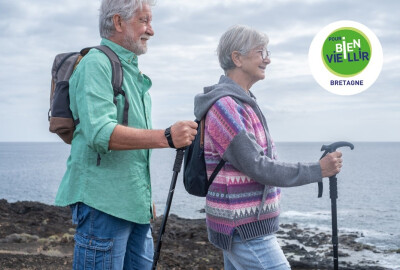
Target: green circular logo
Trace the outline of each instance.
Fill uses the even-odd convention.
[[[370,42],[364,33],[357,29],[350,27],[342,27],[330,33],[323,43],[322,52],[323,63],[330,72],[341,77],[351,77],[356,75],[366,68],[370,61],[371,57],[371,47]]]

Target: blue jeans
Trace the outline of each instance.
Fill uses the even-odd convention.
[[[103,212],[97,210],[82,203],[78,203],[72,206],[72,218],[77,227],[74,239],[75,243],[73,265],[73,270],[99,270],[108,269],[112,270],[133,269],[144,270],[151,269],[154,251],[153,241],[150,224],[138,224],[114,217]]]
[[[223,251],[224,261],[224,270],[243,270],[250,269],[254,270],[258,269],[267,270],[291,270],[290,266],[280,247],[275,235],[268,235],[249,240],[242,240],[238,233],[235,232],[232,243],[231,251]]]

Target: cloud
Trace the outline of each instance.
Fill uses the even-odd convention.
[[[153,119],[154,127],[162,128],[180,119],[193,119],[193,97],[206,86],[216,83],[222,72],[217,60],[216,49],[220,35],[229,27],[236,24],[246,24],[266,33],[270,38],[269,48],[272,52],[272,63],[267,69],[266,79],[254,85],[252,90],[256,95],[261,106],[266,114],[277,140],[320,140],[332,136],[340,137],[348,129],[356,140],[400,140],[400,96],[398,92],[400,60],[400,18],[393,12],[400,9],[400,1],[371,1],[284,0],[276,1],[250,0],[189,1],[185,0],[161,0],[153,9],[153,25],[156,35],[150,40],[148,53],[140,57],[139,68],[152,78]],[[53,59],[57,53],[79,50],[84,47],[98,44],[100,40],[98,30],[98,12],[100,1],[69,0],[61,2],[46,0],[22,1],[0,1],[1,16],[0,21],[0,41],[2,48],[0,59],[0,120],[5,128],[0,133],[0,141],[17,140],[49,141],[58,139],[47,132],[47,113],[49,101],[50,71]],[[384,65],[380,76],[374,85],[362,94],[349,97],[336,96],[322,89],[311,76],[308,65],[308,48],[314,36],[326,25],[337,20],[353,20],[364,24],[376,33],[382,44],[384,55]],[[365,128],[370,118],[377,128]],[[336,129],[330,127],[331,122],[337,125]],[[303,132],[293,132],[297,128]]]

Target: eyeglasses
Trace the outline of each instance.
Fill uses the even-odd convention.
[[[271,58],[271,52],[266,50],[267,49],[262,49],[264,50],[259,50],[256,52],[261,53],[262,58],[264,61],[267,57],[270,58]]]

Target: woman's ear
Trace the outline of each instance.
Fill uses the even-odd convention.
[[[237,51],[233,51],[231,55],[232,60],[236,67],[241,67],[242,63],[241,58],[241,54]]]

